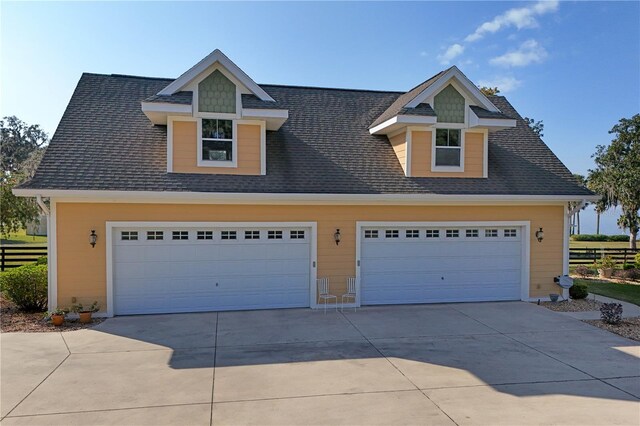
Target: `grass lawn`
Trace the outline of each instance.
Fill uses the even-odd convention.
[[[570,241],[570,248],[629,248],[629,242],[597,242],[575,241]]]
[[[47,236],[32,236],[26,235],[26,230],[21,230],[16,233],[10,234],[8,239],[2,238],[0,241],[1,244],[47,244]]]
[[[589,292],[605,296],[632,303],[640,306],[640,285],[615,283],[584,279],[576,279],[575,282],[585,283],[588,287]]]

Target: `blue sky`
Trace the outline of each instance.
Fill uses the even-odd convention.
[[[585,174],[592,165],[591,155],[597,144],[607,144],[611,138],[607,131],[621,118],[640,112],[640,2],[481,2],[221,3],[201,2],[21,3],[0,2],[1,115],[15,115],[30,123],[38,123],[52,135],[82,72],[113,73],[175,78],[215,48],[219,48],[259,83],[269,83],[390,90],[407,90],[451,64],[456,64],[476,84],[497,85],[521,114],[545,121],[544,141],[573,172]],[[602,232],[618,233],[614,214],[605,215]],[[584,214],[583,232],[594,232],[594,215]]]

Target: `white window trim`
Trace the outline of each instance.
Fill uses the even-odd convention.
[[[197,121],[197,166],[202,167],[214,167],[237,168],[238,159],[237,128],[237,120],[232,120],[232,129],[233,136],[231,140],[232,144],[232,161],[223,161],[203,160],[202,157],[203,142],[202,133],[202,119],[216,119],[229,120],[229,118],[219,117],[199,117]]]
[[[465,137],[466,129],[458,127],[454,127],[448,124],[441,124],[436,126],[436,127],[432,132],[431,155],[431,172],[464,172],[465,156]],[[436,137],[437,129],[460,129],[460,166],[436,166]]]

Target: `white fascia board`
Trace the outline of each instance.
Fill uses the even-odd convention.
[[[173,114],[174,113],[192,113],[192,105],[190,104],[158,103],[160,102],[141,102],[142,112],[164,112]]]
[[[451,69],[441,76],[432,84],[408,103],[405,107],[414,108],[425,100],[436,94],[439,91],[448,83],[450,79],[455,77],[460,84],[485,108],[496,113],[500,111],[461,71],[455,65]]]
[[[254,109],[242,108],[242,118],[273,118],[288,119],[288,110],[284,109]]]
[[[492,129],[497,128],[501,129],[510,128],[516,127],[516,119],[501,119],[479,118],[471,108],[469,108],[469,128],[480,127],[484,127]]]
[[[302,204],[383,205],[419,205],[423,204],[464,205],[474,204],[497,205],[549,204],[563,205],[569,201],[597,201],[599,196],[569,195],[455,195],[433,194],[289,194],[263,193],[222,193],[147,191],[112,191],[26,189],[16,188],[12,190],[15,196],[33,197],[40,195],[46,197],[56,197],[57,202],[117,202],[150,203],[241,204]]]
[[[261,100],[275,102],[275,100],[271,97],[241,69],[218,49],[216,49],[158,93],[160,95],[171,95],[179,91],[212,65],[218,62],[238,79],[246,87]]]
[[[393,131],[400,125],[423,125],[428,126],[436,124],[437,120],[435,116],[404,115],[403,115],[398,115],[370,129],[369,130],[370,134],[385,134],[389,131]]]

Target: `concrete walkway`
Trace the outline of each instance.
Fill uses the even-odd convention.
[[[530,303],[512,302],[374,307],[325,314],[307,309],[117,317],[90,329],[63,333],[1,334],[1,425],[181,424],[200,425],[223,424],[289,425],[294,424],[505,424],[640,425],[640,344]]]
[[[618,303],[622,304],[623,310],[623,318],[640,317],[640,306],[627,302],[595,294],[589,294],[588,298],[591,300],[595,300],[604,303]],[[580,320],[594,320],[602,318],[599,310],[595,311],[569,312],[560,312],[560,314]]]

